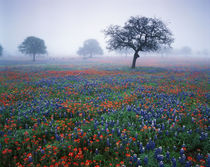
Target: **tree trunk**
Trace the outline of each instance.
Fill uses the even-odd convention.
[[[136,65],[136,59],[139,57],[138,52],[135,52],[133,59],[132,66],[131,68],[134,69]]]
[[[35,54],[33,54],[33,61],[35,61]]]

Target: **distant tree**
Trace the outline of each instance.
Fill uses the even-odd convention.
[[[115,50],[116,53],[121,55],[125,55],[125,56],[129,55],[133,53],[133,50],[131,49],[119,49]]]
[[[33,61],[35,61],[35,56],[38,54],[43,54],[47,53],[45,44],[44,40],[41,39],[33,36],[29,36],[31,37],[27,37],[18,48],[19,48],[19,51],[24,54],[32,55],[33,57]]]
[[[2,56],[3,52],[3,48],[0,44],[0,56]]]
[[[166,56],[170,56],[168,55],[173,54],[173,49],[168,47],[162,47],[159,51],[158,53],[160,54],[162,58]]]
[[[77,52],[78,55],[86,57],[93,57],[95,55],[103,55],[103,51],[101,47],[100,46],[98,41],[94,39],[89,39],[85,41],[84,40],[83,46],[79,48],[79,50]]]
[[[172,34],[165,24],[160,20],[156,18],[152,18],[142,17],[136,16],[138,17],[132,17],[127,21],[123,27],[121,27],[116,25],[112,25],[104,31],[106,37],[109,37],[108,44],[108,49],[110,50],[123,49],[133,49],[134,51],[134,55],[132,64],[132,68],[135,68],[136,64],[136,60],[139,56],[139,52],[142,51],[140,52],[156,51],[162,47],[160,46],[166,46],[170,47],[170,45],[173,41]]]
[[[182,47],[179,51],[180,54],[189,55],[193,54],[192,53],[192,49],[190,47],[186,46]]]
[[[206,49],[202,49],[204,50],[197,51],[196,54],[198,55],[209,56],[210,54],[210,52]]]

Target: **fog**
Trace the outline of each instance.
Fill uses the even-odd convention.
[[[210,9],[210,0],[0,0],[0,43],[4,49],[4,54],[15,55],[20,55],[17,48],[24,39],[29,36],[35,36],[44,40],[46,44],[48,53],[50,55],[63,57],[64,56],[76,56],[77,51],[78,49],[86,39],[93,38],[98,40],[103,49],[106,54],[110,54],[106,49],[106,40],[102,31],[110,25],[123,25],[130,17],[139,15],[141,16],[161,18],[168,26],[171,30],[174,36],[175,40],[172,46],[174,49],[173,53],[179,54],[185,52],[196,55],[209,55],[210,47],[209,40],[210,42]]]

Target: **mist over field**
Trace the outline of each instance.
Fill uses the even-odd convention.
[[[210,22],[208,18],[210,14],[209,8],[210,4],[209,0],[184,0],[173,1],[163,0],[160,1],[152,0],[147,1],[143,0],[114,0],[116,1],[108,0],[104,1],[90,0],[86,1],[80,0],[62,0],[60,1],[54,0],[0,0],[0,44],[3,45],[5,57],[9,56],[7,55],[15,56],[20,54],[17,47],[21,44],[26,37],[31,36],[39,37],[45,41],[47,47],[48,55],[55,55],[59,57],[77,56],[78,47],[81,47],[84,41],[90,38],[96,39],[99,43],[104,51],[105,55],[109,54],[109,52],[106,48],[107,46],[106,39],[102,31],[110,25],[118,25],[122,26],[131,16],[144,16],[161,18],[169,27],[175,39],[172,45],[174,50],[190,51],[195,55],[199,57],[199,53],[205,53],[209,56],[210,48],[209,44],[210,38]]]
[[[132,56],[105,56],[105,55],[102,57],[98,57],[86,60],[80,57],[67,57],[63,56],[55,57],[57,56],[52,57],[48,57],[44,56],[37,58],[39,59],[35,62],[31,62],[31,57],[25,56],[17,56],[13,57],[1,58],[1,59],[0,63],[1,67],[0,69],[6,67],[4,66],[21,65],[26,65],[24,64],[33,65],[45,65],[43,64],[50,65],[73,65],[80,68],[85,68],[85,66],[83,65],[91,66],[91,68],[98,68],[102,65],[109,66],[115,66],[117,67],[121,66],[130,67],[131,65],[132,60]],[[142,67],[146,66],[153,67],[162,67],[166,68],[181,67],[189,67],[193,68],[197,67],[204,68],[209,68],[210,63],[210,58],[205,56],[207,55],[197,57],[189,55],[185,57],[183,56],[179,57],[175,56],[157,55],[143,55],[142,57],[138,59],[136,63],[137,67]]]

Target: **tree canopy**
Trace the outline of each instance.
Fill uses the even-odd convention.
[[[79,50],[77,52],[78,55],[86,57],[91,57],[95,55],[103,55],[103,51],[99,44],[99,42],[95,39],[89,39],[85,41],[84,40],[83,46],[79,48]]]
[[[33,57],[33,61],[35,61],[35,56],[38,54],[45,54],[47,52],[46,49],[45,43],[44,40],[41,39],[33,36],[30,36],[26,38],[19,47],[18,46],[20,52],[24,54],[32,55]]]
[[[135,68],[136,60],[139,56],[139,51],[143,52],[156,51],[162,47],[170,47],[170,46],[174,39],[172,38],[172,34],[165,24],[159,19],[155,18],[140,17],[138,16],[136,17],[132,17],[127,21],[123,27],[121,27],[117,25],[112,25],[105,30],[104,29],[105,36],[109,38],[107,42],[108,43],[108,47],[106,47],[110,50],[123,49],[133,49],[135,53],[133,59],[132,68]]]

